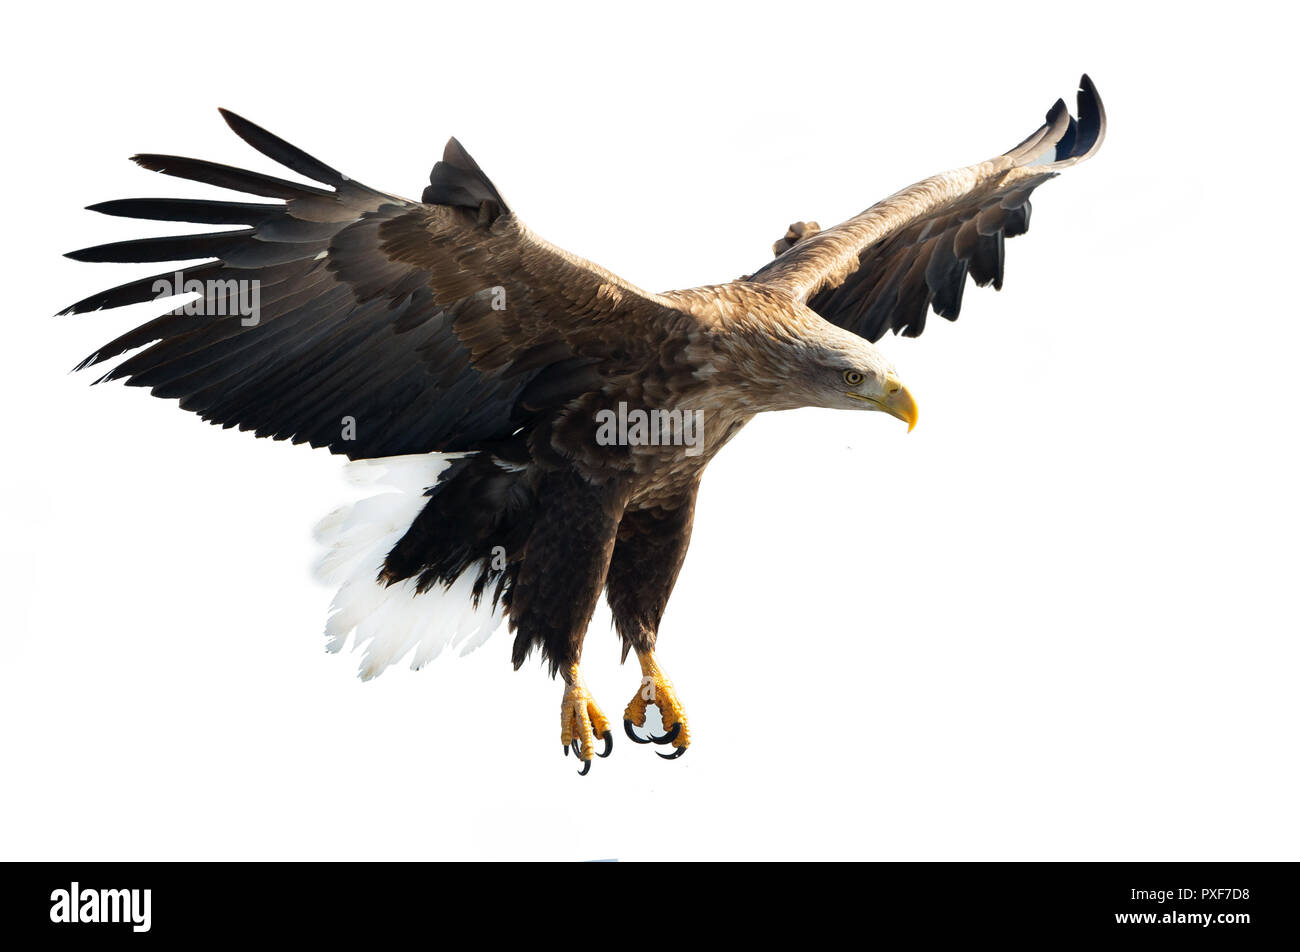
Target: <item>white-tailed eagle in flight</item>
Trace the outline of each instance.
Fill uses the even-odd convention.
[[[516,668],[536,649],[564,682],[560,739],[586,770],[612,748],[613,727],[585,688],[579,665],[585,632],[602,591],[606,593],[624,653],[636,652],[644,679],[623,715],[629,737],[683,754],[692,740],[683,708],[655,655],[659,623],[687,551],[700,478],[712,457],[758,412],[811,406],[884,412],[914,426],[917,405],[875,343],[887,330],[915,338],[933,313],[955,321],[966,284],[1002,286],[1005,239],[1027,231],[1034,188],[1099,150],[1105,130],[1104,110],[1091,80],[1082,77],[1076,117],[1058,100],[1039,129],[1009,152],[972,166],[927,178],[830,229],[797,222],[775,246],[776,258],[743,280],[653,294],[532,234],[460,143],[450,140],[418,202],[367,187],[232,112],[222,114],[237,136],[312,185],[195,159],[150,153],[133,158],[146,169],[240,192],[262,200],[127,199],[91,206],[97,212],[131,218],[241,227],[100,245],[69,254],[93,262],[195,262],[84,298],[62,313],[90,312],[189,291],[198,297],[100,347],[79,366],[97,365],[136,350],[101,377],[143,387],[216,424],[328,449],[391,490],[328,516],[317,530],[327,548],[318,573],[340,587],[326,629],[332,650],[351,639],[364,649],[363,678],[407,657],[419,668],[448,645],[473,648],[508,617]],[[650,704],[662,715],[663,734],[642,734]]]

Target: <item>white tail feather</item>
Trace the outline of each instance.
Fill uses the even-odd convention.
[[[423,495],[456,455],[430,454],[355,461],[345,466],[345,477],[351,485],[366,488],[384,486],[392,488],[333,511],[315,526],[314,537],[325,549],[315,566],[314,575],[325,584],[339,586],[326,627],[327,650],[337,653],[353,634],[353,648],[365,646],[360,675],[367,680],[414,651],[411,667],[416,670],[436,658],[446,646],[462,646],[462,656],[482,644],[500,624],[503,615],[485,601],[475,609],[471,593],[478,566],[474,564],[449,587],[437,586],[418,594],[414,577],[389,586],[376,582],[387,554],[403,536],[428,499]]]

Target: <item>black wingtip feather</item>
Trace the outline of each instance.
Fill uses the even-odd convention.
[[[1081,76],[1077,98],[1077,106],[1079,129],[1073,153],[1075,157],[1082,157],[1095,151],[1099,146],[1104,135],[1105,125],[1105,114],[1104,107],[1094,83],[1086,72]]]
[[[1059,98],[1045,115],[1045,123],[1050,126],[1056,123],[1060,118],[1062,113],[1069,114],[1067,105],[1063,99]]]
[[[299,148],[230,110],[219,108],[219,112],[228,125],[238,136],[255,149],[278,163],[315,181],[337,187],[344,185],[349,181],[347,177]]]
[[[98,245],[66,253],[65,257],[84,262],[140,263],[196,260],[206,258],[220,258],[227,252],[236,249],[255,232],[252,228],[233,231],[129,240]]]
[[[130,160],[146,169],[168,175],[250,194],[287,200],[302,198],[306,196],[329,197],[335,193],[310,185],[298,183],[218,163],[172,155],[145,153],[132,156]]]
[[[1059,161],[1073,156],[1076,140],[1078,125],[1075,118],[1071,116],[1064,134],[1057,143],[1054,159]]]
[[[60,310],[56,316],[63,316],[86,313],[154,300],[160,297],[157,282],[164,279],[175,282],[177,273],[181,274],[181,282],[193,279],[204,280],[220,276],[221,262],[211,262],[185,268],[174,268],[168,271],[142,278],[96,293]]]
[[[170,198],[137,198],[106,201],[88,206],[86,210],[111,216],[145,220],[172,221],[205,224],[258,224],[284,211],[285,206],[276,204],[248,203]]]

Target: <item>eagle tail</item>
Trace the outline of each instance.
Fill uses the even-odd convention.
[[[431,454],[354,461],[344,470],[350,482],[361,487],[383,487],[383,491],[337,509],[318,524],[314,534],[325,550],[313,572],[324,583],[338,588],[326,627],[328,651],[339,652],[352,636],[353,647],[365,650],[359,675],[367,680],[410,655],[410,668],[419,670],[450,645],[465,654],[487,640],[503,619],[508,603],[509,568],[496,563],[491,534],[483,535],[483,526],[502,525],[507,498],[498,494],[502,487],[484,481],[484,468],[518,479],[523,471],[510,471],[479,455]],[[468,507],[458,497],[467,492],[475,495]]]

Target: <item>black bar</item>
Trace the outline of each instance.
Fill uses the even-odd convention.
[[[1191,863],[1046,863],[732,864],[719,871],[714,864],[572,864],[561,870],[540,870],[537,864],[462,865],[354,863],[66,863],[6,864],[7,889],[0,891],[0,922],[9,935],[141,942],[183,939],[246,939],[254,935],[292,935],[296,940],[397,939],[418,926],[430,943],[449,941],[453,932],[470,927],[485,941],[521,927],[553,930],[555,940],[580,927],[592,930],[591,941],[632,942],[650,928],[662,930],[654,944],[672,940],[674,930],[700,937],[688,922],[701,915],[719,928],[748,932],[792,925],[824,940],[828,928],[849,928],[857,938],[891,935],[1041,939],[1065,938],[1206,941],[1238,947],[1289,939],[1296,933],[1295,864]],[[103,909],[118,922],[67,922],[74,882],[84,911]],[[148,889],[148,930],[142,912]]]

